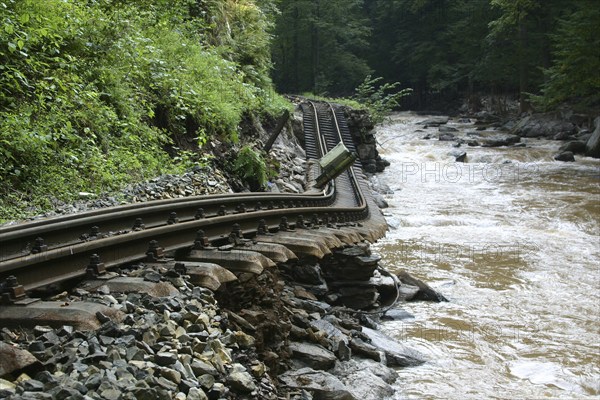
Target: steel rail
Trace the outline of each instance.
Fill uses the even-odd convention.
[[[360,187],[358,184],[358,179],[355,172],[354,167],[347,169],[346,173],[349,175],[350,179],[349,178],[350,183],[354,188],[353,192],[357,198],[357,202],[361,208],[366,207],[366,202],[364,196]],[[354,144],[351,139],[345,141],[341,130],[339,124],[338,119],[333,106],[329,103],[327,103],[331,111],[332,115],[333,122],[334,122],[339,139],[342,142],[348,147],[353,148]]]
[[[120,233],[131,231],[137,219],[141,218],[146,229],[159,227],[167,225],[171,213],[175,213],[178,221],[190,221],[196,219],[198,210],[202,209],[205,219],[223,214],[235,214],[241,212],[240,206],[248,212],[264,208],[279,208],[325,206],[331,204],[334,198],[333,188],[325,188],[323,191],[299,194],[274,194],[270,193],[230,194],[190,197],[172,200],[161,200],[100,209],[82,213],[0,227],[0,262],[28,255],[34,246],[37,238],[42,238],[48,249],[71,245],[89,240],[94,237],[103,236],[111,233]],[[98,231],[93,233],[93,227],[97,227]]]
[[[71,229],[71,225],[90,227],[91,221],[120,220],[137,216],[147,219],[149,214],[164,216],[167,210],[172,211],[173,207],[179,210],[186,210],[179,222],[170,224],[162,223],[149,229],[130,231],[125,234],[103,237],[87,241],[79,241],[33,254],[23,255],[0,261],[0,283],[10,276],[15,276],[20,284],[28,291],[85,275],[91,258],[97,254],[107,268],[141,260],[146,258],[150,241],[157,241],[159,246],[166,251],[177,250],[192,247],[200,229],[204,231],[208,241],[214,244],[226,243],[234,223],[239,224],[245,237],[256,236],[259,220],[264,220],[269,231],[277,231],[282,217],[286,217],[292,227],[300,216],[313,217],[326,221],[332,216],[339,216],[339,221],[358,221],[367,218],[369,205],[365,199],[353,165],[347,173],[340,176],[323,190],[315,194],[287,195],[276,195],[265,193],[255,193],[244,195],[218,195],[202,197],[198,199],[178,199],[174,202],[160,201],[150,206],[125,206],[105,209],[57,219],[57,224],[46,221],[21,225],[38,233],[44,226],[50,232],[58,226],[62,229]],[[319,121],[320,112],[312,102],[316,128],[312,134],[321,155],[327,151],[326,131]],[[334,109],[330,106],[331,116],[338,140],[344,140]],[[193,215],[199,206],[212,212],[212,216],[196,219]],[[0,234],[19,236],[20,229],[13,228],[0,230]],[[340,190],[348,185],[348,180],[355,199],[349,203],[347,190]],[[238,209],[242,201],[254,208],[248,212]],[[279,202],[279,208],[266,206],[262,202]],[[224,205],[227,210],[225,214],[218,215]],[[35,232],[20,233],[22,238]],[[310,128],[305,127],[305,136]],[[261,202],[261,207],[256,207],[257,202]]]

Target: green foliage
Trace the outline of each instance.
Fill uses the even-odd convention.
[[[319,0],[281,0],[281,14],[278,19],[273,51],[276,68],[273,79],[283,91],[348,94],[348,84],[355,88],[366,75],[382,76],[385,82],[401,81],[415,91],[409,100],[415,108],[445,106],[454,100],[484,94],[519,95],[524,110],[528,108],[526,93],[544,93],[543,100],[548,107],[570,99],[585,104],[594,104],[597,91],[595,67],[598,53],[597,32],[594,27],[600,26],[598,0],[408,0],[328,1],[326,7]]]
[[[257,185],[261,188],[264,188],[267,183],[267,166],[263,157],[259,152],[254,150],[249,146],[243,146],[239,152],[234,164],[234,172],[244,181],[252,187]]]
[[[340,97],[330,97],[317,95],[313,93],[309,92],[303,92],[302,96],[307,98],[317,100],[344,105],[353,108],[358,109],[362,109],[366,110],[368,106],[362,104],[355,100],[350,98]]]
[[[97,0],[86,2],[74,0],[3,0],[0,4],[0,172],[0,219],[16,218],[32,208],[50,208],[55,201],[72,199],[81,191],[98,193],[117,189],[127,183],[164,173],[176,172],[203,159],[196,152],[212,139],[237,141],[238,125],[246,112],[277,114],[290,105],[273,92],[269,75],[269,29],[274,13],[272,1],[260,0],[260,8],[254,0]]]
[[[408,88],[397,90],[400,85],[399,82],[379,84],[384,79],[381,77],[373,78],[369,75],[365,79],[356,89],[355,94],[355,99],[360,103],[365,104],[370,111],[372,118],[375,123],[383,122],[384,118],[394,109],[400,106],[400,100],[412,93],[412,89]]]
[[[556,34],[552,35],[555,50],[553,54],[555,58],[553,65],[544,71],[546,80],[542,87],[542,95],[533,97],[536,104],[546,109],[554,107],[563,102],[568,102],[585,111],[595,107],[596,111],[600,105],[600,9],[595,1],[584,1],[579,3],[578,8],[565,18],[561,20]]]
[[[274,80],[279,88],[286,92],[298,93],[308,91],[323,95],[349,95],[357,84],[371,71],[364,57],[367,48],[370,32],[369,21],[363,15],[363,0],[285,0],[280,3],[281,13],[277,18],[275,31],[276,37],[272,47],[273,57],[276,68],[274,72]]]

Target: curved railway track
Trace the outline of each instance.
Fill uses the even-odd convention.
[[[145,259],[150,247],[158,245],[164,252],[191,248],[196,240],[216,246],[228,243],[233,224],[239,224],[240,234],[247,238],[255,238],[259,229],[259,221],[263,220],[264,231],[277,232],[284,216],[293,228],[306,217],[306,224],[318,232],[318,226],[325,226],[329,229],[351,225],[364,240],[373,241],[385,235],[386,224],[366,189],[366,181],[357,161],[353,166],[327,185],[323,190],[311,189],[302,194],[274,194],[262,193],[217,195],[157,201],[102,209],[84,213],[14,225],[0,228],[0,282],[6,293],[19,286],[21,291],[29,291],[70,279],[84,276],[91,260],[99,260],[108,268]],[[355,147],[342,113],[330,104],[307,102],[303,104],[306,155],[308,160],[307,187],[311,186],[320,171],[316,161],[341,141],[354,153]]]

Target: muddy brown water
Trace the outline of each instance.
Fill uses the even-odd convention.
[[[428,282],[450,299],[449,303],[408,303],[401,306],[414,315],[414,319],[384,323],[382,330],[423,353],[429,361],[422,366],[400,370],[397,399],[545,399],[600,398],[600,161],[579,156],[575,163],[556,162],[552,157],[560,143],[546,140],[528,139],[524,148],[490,148],[470,147],[452,148],[451,143],[437,140],[438,128],[423,129],[415,124],[427,117],[401,112],[379,128],[377,136],[381,155],[393,163],[380,177],[395,193],[385,196],[391,206],[384,211],[391,228],[386,238],[374,246],[389,269],[403,268]],[[457,128],[457,137],[472,137],[475,127],[469,123],[457,123],[450,120],[449,126]],[[455,163],[451,153],[458,150],[467,151],[467,163]],[[430,141],[422,139],[428,132],[435,136]]]

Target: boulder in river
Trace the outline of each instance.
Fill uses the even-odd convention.
[[[454,141],[455,139],[455,135],[452,133],[449,132],[445,133],[441,133],[438,138],[441,141]]]
[[[397,275],[401,282],[406,285],[412,286],[418,288],[412,297],[405,299],[408,301],[420,300],[438,302],[446,302],[449,300],[440,293],[431,288],[429,285],[418,279],[414,277],[405,271],[400,271]]]
[[[581,154],[585,153],[586,149],[586,143],[582,141],[570,141],[559,148],[559,152],[571,152],[575,154]]]
[[[600,117],[597,117],[594,122],[595,124],[595,129],[591,137],[587,140],[586,146],[585,155],[591,157],[596,158],[600,158]]]
[[[566,152],[562,152],[554,156],[554,159],[558,161],[569,162],[574,162],[575,160],[573,152],[569,151],[564,151]]]
[[[495,135],[493,136],[479,139],[479,144],[480,142],[481,147],[495,147],[508,146],[513,145],[520,142],[521,138],[516,135]]]
[[[393,308],[388,310],[383,314],[381,318],[382,320],[386,320],[399,321],[407,319],[414,319],[415,317],[414,315],[410,313],[405,310],[398,308]]]
[[[458,129],[454,128],[455,127],[445,126],[440,126],[439,128],[439,132],[448,133],[454,132],[458,132]]]
[[[512,133],[522,137],[541,137],[552,138],[559,134],[566,136],[576,133],[576,127],[573,123],[559,119],[554,115],[549,113],[547,114],[536,114],[530,115],[518,121],[511,131]]]
[[[467,155],[466,151],[462,151],[456,150],[458,151],[454,151],[450,154],[454,157],[456,162],[465,162],[466,160]]]
[[[417,125],[423,125],[431,127],[438,127],[441,125],[447,124],[449,120],[449,116],[434,116],[427,119],[417,123]]]
[[[381,332],[369,328],[363,327],[362,332],[371,342],[370,344],[385,354],[385,358],[388,366],[393,367],[404,367],[417,366],[423,364],[425,361],[424,356],[415,350],[405,346]]]

